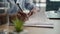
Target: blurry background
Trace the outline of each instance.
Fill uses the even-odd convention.
[[[8,23],[7,22],[7,9],[9,8],[9,4],[6,2],[3,1],[5,0],[0,0],[0,25]]]
[[[39,26],[50,27],[54,27],[54,23],[56,23],[60,21],[59,19],[55,20],[57,19],[49,19],[50,18],[53,16],[54,17],[52,18],[57,17],[57,15],[60,15],[60,14],[58,14],[55,16],[53,15],[56,15],[52,13],[55,13],[53,11],[49,12],[51,11],[45,11],[49,9],[45,7],[48,7],[46,1],[50,1],[48,0],[33,0],[37,7],[38,5],[40,9],[40,12],[35,13],[37,14],[32,15],[28,21],[26,21],[26,24],[29,26]],[[54,8],[52,7],[53,5],[54,7],[53,3],[52,5],[50,8]],[[51,13],[51,16],[48,15],[50,15]],[[36,1],[36,2],[35,3],[35,1]],[[58,13],[59,13],[59,12],[58,11]]]
[[[60,18],[60,0],[47,0],[46,4],[47,4],[46,9],[47,13],[46,11],[47,14],[47,17],[50,18]]]
[[[46,12],[46,0],[33,0],[33,4],[34,2],[36,6],[40,8],[40,11],[30,17],[28,21],[26,21],[26,25],[31,26],[42,26],[49,27],[53,27],[53,25],[54,21],[49,19],[48,18],[45,12]]]

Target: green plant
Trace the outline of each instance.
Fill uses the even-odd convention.
[[[16,32],[20,32],[23,31],[23,27],[24,21],[21,20],[17,18],[13,20],[12,21],[14,25],[15,29]]]

